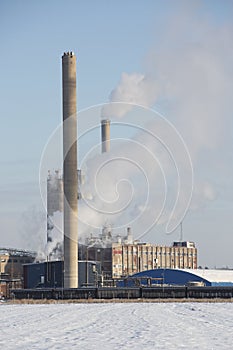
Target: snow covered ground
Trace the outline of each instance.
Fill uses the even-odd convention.
[[[98,350],[123,349],[196,349],[200,350],[207,349],[233,349],[233,303],[106,303],[94,304],[81,303],[79,304],[39,304],[35,305],[25,304],[17,304],[13,305],[1,304],[0,309],[1,324],[0,333],[0,349],[18,349],[22,350],[33,349],[83,349],[87,350],[92,349]]]

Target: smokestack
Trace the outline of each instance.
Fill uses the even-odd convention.
[[[101,128],[102,146],[102,153],[111,151],[110,150],[110,120],[106,119],[101,121]]]
[[[76,58],[73,52],[66,52],[62,57],[62,75],[63,97],[63,153],[64,197],[64,288],[78,288],[78,240],[77,201],[77,190],[78,186],[77,169],[77,126],[76,103]]]
[[[131,228],[129,227],[127,227],[127,240],[128,244],[132,244],[133,242],[133,236],[131,230]]]

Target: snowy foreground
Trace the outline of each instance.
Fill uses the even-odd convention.
[[[66,304],[14,305],[0,304],[1,322],[0,335],[0,349],[64,349],[94,349],[98,350],[119,349],[201,349],[233,349],[233,303],[109,303],[93,304]]]

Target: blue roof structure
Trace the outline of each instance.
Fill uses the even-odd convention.
[[[119,282],[118,286],[124,286],[151,285],[166,285],[183,286],[193,282],[198,282],[202,283],[207,286],[233,286],[233,270],[228,271],[226,270],[203,270],[195,269],[197,270],[179,269],[168,269],[156,269],[144,271],[137,273],[126,278],[123,281]]]

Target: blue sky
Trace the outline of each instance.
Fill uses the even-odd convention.
[[[43,209],[40,197],[38,181],[39,165],[42,151],[50,135],[59,123],[62,115],[61,88],[61,56],[64,51],[71,50],[77,54],[78,96],[78,110],[108,101],[109,95],[119,82],[123,71],[129,74],[136,72],[152,72],[157,63],[157,58],[153,54],[164,50],[164,42],[172,37],[173,25],[178,26],[180,16],[182,20],[181,35],[178,33],[171,45],[175,51],[197,41],[200,34],[198,22],[208,23],[207,30],[229,28],[233,18],[233,7],[231,1],[164,1],[160,0],[112,1],[4,1],[0,2],[0,25],[1,47],[0,63],[1,115],[1,182],[0,191],[1,195],[0,214],[0,246],[7,246],[27,248],[34,247],[28,236],[33,236],[33,232],[26,232],[24,218],[26,212],[30,217],[33,206],[37,212]],[[223,135],[227,141],[216,148],[219,153],[225,148],[229,150],[221,156],[223,164],[216,174],[217,186],[221,193],[215,201],[206,203],[187,218],[184,223],[184,232],[187,239],[197,241],[200,253],[200,264],[204,265],[233,266],[230,247],[233,242],[232,233],[232,202],[231,189],[232,181],[228,179],[230,168],[226,167],[232,159],[229,149],[231,135]],[[214,167],[217,160],[211,151],[212,143],[200,152],[195,171],[198,179],[210,179],[215,182]],[[181,122],[172,116],[173,98],[170,90],[168,95],[161,95],[154,106],[159,112],[167,114],[178,127]],[[189,22],[190,13],[196,17],[191,31]],[[168,238],[164,238],[165,243],[178,238],[178,233]],[[218,246],[223,242],[222,254],[218,255]],[[207,158],[210,162],[210,168],[203,166]],[[189,140],[188,133],[181,128],[184,137]],[[232,116],[232,110],[226,112]]]

